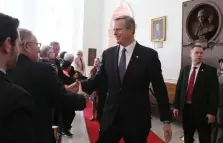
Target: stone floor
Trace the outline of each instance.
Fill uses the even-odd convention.
[[[74,134],[72,139],[63,137],[62,142],[63,143],[90,143],[87,130],[86,127],[86,126],[84,118],[83,113],[82,111],[76,111],[76,115],[73,121],[72,126],[71,132]]]
[[[172,141],[169,143],[182,143],[184,142],[180,140],[180,138],[183,134],[183,131],[181,125],[174,123],[171,124],[172,130]],[[163,136],[162,124],[159,119],[160,118],[154,117],[152,117],[152,131],[156,134],[161,138],[164,139]],[[195,138],[195,142],[193,143],[199,143],[198,138],[198,136],[196,132],[194,138]]]
[[[81,110],[80,112],[76,112],[76,116],[72,124],[73,127],[71,131],[74,135],[73,138],[69,139],[70,138],[64,138],[62,139],[62,143],[90,143],[87,131],[86,126],[83,115],[83,113]],[[169,143],[182,143],[182,140],[181,142],[180,138],[183,134],[183,132],[181,126],[177,124],[173,124],[173,122],[171,128],[172,126],[173,136],[172,141]],[[157,134],[160,138],[163,138],[163,135],[162,124],[159,119],[160,118],[154,117],[152,117],[152,131]],[[197,133],[195,135],[195,143],[199,143]]]

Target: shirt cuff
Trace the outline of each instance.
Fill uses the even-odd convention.
[[[163,121],[163,124],[170,124],[170,121]]]

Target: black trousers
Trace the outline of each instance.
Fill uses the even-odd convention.
[[[103,112],[105,101],[104,97],[100,97],[100,96],[104,96],[107,97],[104,95],[98,94],[98,98],[97,111],[97,120],[100,121],[103,115]]]
[[[143,129],[136,134],[131,134],[131,135],[125,132],[125,127],[123,126],[124,124],[119,115],[116,115],[116,116],[112,124],[107,130],[102,132],[100,129],[99,138],[97,142],[98,143],[120,143],[118,142],[122,139],[120,138],[124,138],[124,142],[127,143],[147,143],[147,138],[149,131],[148,129]]]
[[[200,143],[211,143],[211,126],[212,125],[208,124],[207,118],[203,117],[197,117],[197,113],[194,112],[194,109],[192,104],[185,104],[183,112],[182,120],[184,133],[184,142],[187,143],[193,143],[193,137],[196,130],[198,131],[198,134]]]
[[[71,125],[74,118],[76,114],[75,115],[75,111],[66,109],[67,110],[63,110],[62,113],[62,123],[63,131],[65,132],[69,130],[71,129],[69,128],[73,127]]]

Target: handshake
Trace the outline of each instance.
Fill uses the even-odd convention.
[[[65,87],[68,91],[80,94],[84,96],[86,101],[86,103],[88,103],[89,97],[89,95],[87,93],[83,92],[81,84],[79,80],[77,80],[77,81],[70,85],[65,85]]]

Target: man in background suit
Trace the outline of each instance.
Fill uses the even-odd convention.
[[[62,64],[60,63],[64,60],[60,58],[58,54],[59,54],[60,50],[60,44],[58,42],[54,41],[49,44],[49,45],[53,47],[53,50],[55,54],[55,56],[52,60],[51,58],[50,60],[57,68],[58,75],[61,82],[63,81],[64,75],[60,65]]]
[[[102,61],[99,70],[95,76],[81,83],[83,90],[90,93],[96,89],[100,88],[100,84],[105,84],[108,88],[108,94],[105,103],[103,116],[101,122],[100,133],[98,143],[118,143],[123,136],[126,143],[146,143],[147,137],[151,127],[150,107],[148,91],[150,82],[152,82],[157,101],[158,101],[160,113],[160,118],[164,125],[164,129],[165,139],[167,142],[171,140],[172,134],[170,124],[171,116],[168,98],[167,91],[162,74],[160,61],[159,61],[157,52],[150,48],[141,45],[134,40],[135,26],[135,22],[133,18],[129,16],[123,16],[117,18],[115,21],[114,34],[119,45],[110,48],[104,51],[102,55]]]
[[[6,74],[6,70],[13,67],[16,63],[18,51],[19,43],[19,35],[17,29],[19,25],[19,20],[11,17],[7,15],[0,13],[0,53],[0,138],[2,143],[34,143],[35,141],[34,135],[33,116],[33,104],[31,95],[23,89],[13,84],[8,78]]]
[[[210,123],[214,122],[216,117],[218,102],[218,87],[219,87],[217,75],[217,69],[208,65],[202,63],[204,48],[198,45],[194,45],[191,50],[191,58],[192,64],[182,68],[179,77],[176,88],[176,92],[174,104],[174,108],[173,113],[175,117],[179,115],[179,112],[182,112],[182,119],[184,134],[184,139],[185,143],[193,143],[193,138],[195,130],[197,130],[199,135],[199,139],[200,143],[210,143],[210,134],[211,136],[210,127]]]
[[[10,77],[15,84],[19,85],[25,89],[33,96],[35,104],[34,120],[35,126],[35,134],[38,135],[36,139],[37,143],[53,143],[52,132],[52,108],[57,108],[67,110],[65,109],[72,110],[83,110],[86,105],[86,97],[75,93],[68,92],[60,81],[56,72],[55,68],[48,63],[37,62],[38,58],[38,53],[40,48],[40,44],[37,40],[35,36],[31,31],[24,29],[19,29],[21,41],[20,45],[21,45],[19,50],[20,52],[17,63],[14,69],[12,69],[10,73]]]

